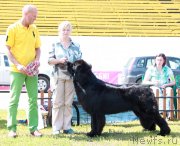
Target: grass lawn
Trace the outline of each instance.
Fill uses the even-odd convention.
[[[52,130],[50,126],[44,129],[40,130],[43,134],[43,137],[39,138],[35,138],[29,135],[29,132],[27,126],[22,124],[18,124],[17,129],[18,137],[14,139],[12,138],[8,138],[7,135],[8,132],[6,128],[6,118],[7,114],[5,110],[0,110],[0,146],[37,146],[141,146],[139,145],[148,146],[157,146],[161,145],[164,146],[176,146],[180,145],[180,121],[168,121],[172,131],[170,135],[164,137],[156,135],[159,131],[159,127],[157,127],[157,131],[151,132],[147,131],[143,131],[141,125],[140,127],[139,121],[128,122],[109,124],[106,125],[104,129],[101,137],[90,138],[86,136],[86,132],[90,131],[90,124],[85,125],[75,126],[72,127],[75,132],[73,135],[69,135],[61,134],[57,136],[51,136]],[[22,110],[19,110],[17,119],[24,119],[26,113]]]

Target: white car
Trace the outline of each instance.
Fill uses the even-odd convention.
[[[9,86],[10,84],[10,79],[9,72],[10,74],[9,67],[9,61],[7,55],[4,53],[0,53],[0,86]],[[50,71],[48,67],[40,66],[39,70],[38,79],[38,90],[41,91],[39,90],[44,90],[46,93],[50,86]]]

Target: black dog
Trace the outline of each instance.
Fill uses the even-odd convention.
[[[116,85],[110,84],[96,78],[96,76],[92,73],[90,65],[83,60],[79,60],[72,63],[68,62],[68,72],[72,75],[74,83],[76,93],[79,101],[85,111],[91,115],[91,131],[87,135],[91,137],[101,135],[103,128],[105,125],[105,114],[113,114],[128,111],[132,111],[139,117],[141,125],[145,129],[152,131],[156,129],[156,123],[160,127],[160,131],[159,135],[164,136],[170,134],[170,129],[166,121],[159,114],[157,102],[154,95],[152,91],[149,87],[141,85],[136,85],[128,87],[123,87]]]

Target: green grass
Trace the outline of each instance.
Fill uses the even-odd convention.
[[[0,110],[0,146],[37,146],[141,146],[139,145],[148,146],[157,146],[161,145],[164,146],[169,145],[176,146],[180,145],[180,121],[168,121],[170,127],[172,131],[170,135],[164,137],[160,136],[156,136],[159,131],[159,127],[157,127],[157,130],[153,132],[143,131],[141,125],[140,127],[139,121],[127,122],[120,123],[108,124],[104,127],[103,133],[101,137],[90,138],[86,136],[86,132],[90,131],[90,126],[89,124],[77,126],[72,127],[76,133],[72,135],[61,134],[58,136],[51,136],[52,130],[50,126],[44,129],[40,130],[43,134],[43,137],[37,138],[30,136],[27,126],[22,124],[18,124],[17,129],[18,137],[13,139],[14,138],[8,138],[7,135],[8,132],[6,128],[6,118],[7,114],[5,110]],[[24,119],[26,113],[21,109],[18,113],[17,119]]]

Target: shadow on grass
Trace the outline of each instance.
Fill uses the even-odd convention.
[[[68,137],[70,139],[75,139],[77,141],[82,141],[93,142],[97,141],[96,142],[104,140],[111,141],[128,141],[134,143],[136,143],[145,139],[145,138],[149,140],[150,141],[155,139],[160,140],[164,138],[164,137],[157,135],[160,132],[158,131],[152,131],[154,132],[146,131],[142,131],[138,132],[124,132],[126,133],[120,132],[114,132],[112,133],[108,132],[104,132],[101,136],[97,136],[92,138],[86,136],[86,133],[77,133],[73,135]],[[168,136],[169,139],[173,139],[175,134],[179,134],[177,133],[173,133],[172,136]],[[60,135],[59,138],[66,137],[67,139],[67,136],[65,135]]]
[[[6,125],[7,123],[7,121],[2,119],[0,119],[0,129],[7,129]]]
[[[160,142],[166,139],[167,141],[171,141],[176,142],[180,137],[180,133],[178,132],[173,132],[173,129],[170,134],[171,135],[163,136],[157,135],[160,131],[159,127],[157,125],[157,130],[153,131],[144,130],[142,129],[144,128],[140,127],[142,130],[137,131],[133,132],[131,129],[131,127],[137,127],[139,130],[138,126],[142,126],[140,124],[136,123],[130,124],[121,124],[113,125],[113,128],[114,127],[118,127],[114,129],[111,129],[111,127],[112,125],[107,125],[105,126],[110,128],[108,132],[107,133],[107,129],[104,133],[103,131],[102,134],[103,135],[92,138],[86,136],[86,132],[80,132],[76,134],[75,134],[74,138],[81,141],[81,140],[92,141],[107,140],[111,141],[112,140],[123,141],[127,141],[136,142],[140,140],[140,141],[145,139],[151,141],[155,140],[156,141],[160,141]],[[172,125],[176,125],[180,126],[176,123],[169,123],[170,128]],[[119,127],[124,127],[126,130],[122,129],[117,129]],[[130,129],[130,131],[129,131],[126,129]]]
[[[132,127],[141,126],[140,123],[132,123],[130,124],[123,123],[119,124],[114,124],[113,127],[122,127],[127,128]]]
[[[105,132],[102,132],[102,135],[93,138],[87,137],[86,133],[90,131],[90,125],[87,125],[89,129],[89,131],[85,131],[81,132],[76,131],[76,133],[68,138],[73,138],[80,141],[82,140],[89,141],[97,141],[102,139],[109,140],[113,140],[130,141],[132,138],[132,140],[143,139],[145,136],[146,138],[148,137],[149,139],[154,138],[160,139],[164,137],[163,136],[157,135],[160,131],[158,126],[156,126],[157,130],[153,131],[143,130],[142,125],[141,127],[140,123],[129,123],[131,124],[124,123],[120,123],[116,124],[108,124],[104,127],[108,127]],[[171,134],[165,137],[171,138],[176,137],[180,137],[180,133],[171,131]],[[133,128],[134,127],[141,128],[140,130],[136,132],[132,132],[131,128]],[[172,124],[173,125],[179,125],[175,123],[176,124],[169,123],[170,128]],[[60,135],[60,137],[66,137],[66,135]],[[118,127],[124,128],[119,130],[118,132]],[[130,129],[130,131],[126,130],[123,129]],[[111,128],[114,127],[116,128]],[[107,131],[108,128],[108,133]]]

